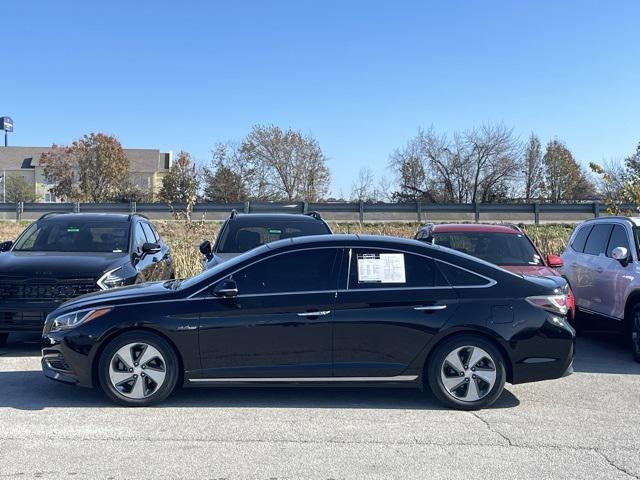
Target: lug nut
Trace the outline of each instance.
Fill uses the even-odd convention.
[[[469,378],[466,378],[465,381],[466,382],[468,383],[469,382]]]
[[[144,365],[140,368],[144,369],[147,367]]]
[[[462,372],[460,372],[459,376],[464,376],[464,373]]]
[[[129,372],[133,372],[133,368],[129,368]]]
[[[475,367],[472,367],[471,370],[474,371],[475,371]]]
[[[465,365],[464,368],[466,371],[468,369],[468,365]]]

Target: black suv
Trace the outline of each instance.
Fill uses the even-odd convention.
[[[148,281],[176,278],[169,247],[162,241],[153,225],[143,215],[70,213],[66,214],[46,214],[26,229],[15,241],[0,242],[0,345],[5,344],[9,332],[28,331],[41,331],[46,315],[66,300],[91,292]]]
[[[333,234],[330,228],[317,212],[310,212],[306,214],[239,214],[234,209],[230,216],[222,225],[213,247],[209,241],[205,240],[200,246],[200,251],[205,257],[205,269],[209,269],[222,262],[264,244],[283,239],[305,236]]]

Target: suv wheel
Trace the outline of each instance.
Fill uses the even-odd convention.
[[[429,361],[427,372],[428,383],[433,393],[440,402],[449,407],[465,410],[474,410],[488,407],[496,401],[503,391],[506,377],[504,359],[498,350],[488,341],[473,335],[461,335],[450,339],[437,346]]]
[[[632,311],[630,326],[630,337],[632,353],[634,358],[637,362],[640,362],[640,304],[637,304]]]
[[[165,399],[174,391],[179,375],[179,363],[172,347],[161,337],[149,332],[130,332],[117,337],[108,344],[99,359],[99,379],[101,387],[110,399],[117,403],[127,406],[147,406]]]
[[[7,333],[0,333],[0,347],[4,346],[7,342],[9,334]]]

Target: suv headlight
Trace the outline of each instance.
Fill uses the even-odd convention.
[[[126,278],[118,274],[122,274],[122,267],[118,267],[108,271],[96,282],[101,289],[105,290],[126,285],[125,284]]]
[[[68,313],[55,318],[52,325],[51,331],[55,331],[68,330],[76,327],[79,325],[104,315],[113,309],[111,308],[98,309],[86,310]]]

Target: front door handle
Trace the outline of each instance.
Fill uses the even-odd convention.
[[[603,267],[597,267],[597,269],[596,269],[598,273],[602,273],[603,271]]]
[[[428,306],[422,306],[414,307],[414,310],[421,311],[434,311],[443,310],[447,308],[447,305],[430,305]]]
[[[331,313],[331,311],[316,311],[314,312],[302,312],[297,314],[298,316],[303,317],[312,317],[325,316]]]

